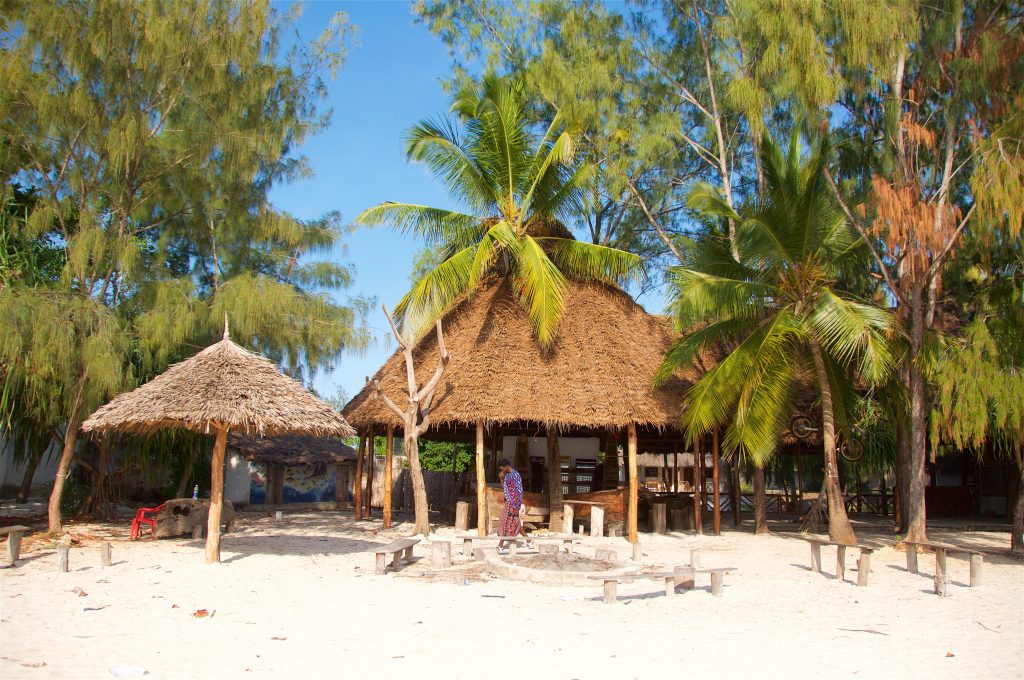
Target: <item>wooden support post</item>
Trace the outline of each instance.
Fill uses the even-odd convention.
[[[367,455],[365,463],[365,467],[367,480],[366,485],[366,490],[364,502],[364,519],[372,519],[372,509],[373,485],[375,462],[375,439],[373,426],[371,426],[368,433],[367,440]]]
[[[678,453],[674,451],[673,454],[673,493],[678,493],[679,489],[679,476],[678,457]]]
[[[658,503],[654,503],[651,508],[652,526],[652,532],[656,534],[667,534],[667,521],[666,517],[667,509],[667,504],[663,502]]]
[[[100,552],[101,567],[107,567],[111,566],[112,561],[112,552],[111,543],[107,542],[101,543]]]
[[[802,487],[803,483],[802,460],[802,448],[798,444],[796,452],[796,476],[797,498],[797,513],[801,516],[803,513],[803,494]]]
[[[386,555],[383,553],[376,553],[375,574],[377,575],[381,575],[385,574],[386,568]]]
[[[604,537],[604,508],[599,505],[595,505],[591,507],[591,518],[590,535],[593,537]]]
[[[695,442],[694,461],[694,518],[695,530],[698,535],[703,535],[703,507],[704,503],[703,494],[704,462],[704,457],[701,446],[701,440],[699,439]]]
[[[811,552],[811,571],[814,573],[820,573],[821,569],[820,543],[811,542],[809,543]]]
[[[383,498],[383,528],[387,529],[391,528],[392,522],[392,498],[393,476],[394,431],[394,425],[388,425],[386,432],[386,438]]]
[[[574,510],[573,506],[569,504],[563,504],[563,524],[562,529],[563,533],[572,534],[573,532]]]
[[[982,577],[983,555],[979,553],[972,553],[970,557],[970,579],[969,586],[973,587],[982,585]]]
[[[22,531],[12,531],[8,534],[7,543],[7,562],[13,566],[20,556],[20,548],[23,536]]]
[[[639,541],[632,543],[633,551],[632,550],[633,555],[632,558],[634,562],[639,562],[642,558],[642,552],[641,547]]]
[[[872,551],[867,549],[861,548],[858,560],[858,574],[857,585],[860,587],[866,587],[868,583],[870,571],[870,562]]]
[[[713,431],[713,531],[716,536],[721,536],[721,507],[719,475],[720,461],[720,442],[719,429],[716,427]]]
[[[431,545],[431,566],[435,568],[447,568],[452,566],[451,545],[450,541],[434,540]]]
[[[741,527],[741,514],[740,479],[738,461],[735,456],[731,464],[730,463],[731,473],[730,491],[733,513],[734,527]]]
[[[935,548],[935,592],[943,598],[947,595],[947,556],[945,548]]]
[[[664,579],[665,587],[665,595],[668,597],[674,596],[675,592],[675,576],[669,576]]]
[[[546,435],[548,471],[549,530],[557,532],[562,525],[563,488],[559,437],[556,431],[548,430]]]
[[[216,437],[211,464],[211,497],[208,518],[205,558],[206,564],[220,562],[220,541],[221,523],[224,483],[224,464],[228,427],[218,426],[216,433]]]
[[[713,596],[722,596],[723,576],[724,576],[723,572],[717,571],[711,572],[711,591]]]
[[[843,545],[837,545],[837,555],[836,578],[840,581],[844,580],[845,576],[845,559],[847,546]]]
[[[905,544],[907,571],[913,573],[918,573],[918,559],[916,545],[910,544]]]
[[[358,520],[362,519],[363,515],[363,474],[366,440],[366,434],[360,436],[357,452],[355,468],[355,475],[353,481],[353,494],[354,518]]]
[[[612,604],[616,602],[617,596],[617,582],[614,580],[606,580],[604,583],[604,587],[603,600],[604,604]]]
[[[637,441],[636,424],[630,423],[627,428],[628,448],[629,497],[628,504],[628,537],[630,542],[636,545],[638,543],[637,526],[638,500]]]
[[[69,572],[69,555],[70,545],[67,543],[62,541],[57,546],[57,559],[58,571],[64,573]]]
[[[479,536],[487,536],[486,477],[484,463],[484,427],[482,418],[477,420],[476,427],[476,484],[477,506],[477,531]]]
[[[469,502],[460,501],[456,503],[455,530],[459,532],[463,532],[468,531],[469,521]]]
[[[694,569],[701,569],[701,549],[690,549],[690,567]]]

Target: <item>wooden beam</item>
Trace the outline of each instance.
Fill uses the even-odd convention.
[[[367,475],[364,518],[368,519],[372,519],[372,496],[375,460],[375,439],[373,426],[371,426],[368,433],[367,440],[367,454],[365,467]]]
[[[627,435],[629,487],[628,528],[628,539],[634,545],[638,544],[637,525],[638,499],[637,441],[636,425],[630,422],[627,429]]]
[[[486,480],[484,461],[484,425],[482,419],[478,419],[476,425],[476,462],[477,526],[478,536],[485,536],[487,532]]]
[[[393,475],[394,429],[394,425],[387,426],[386,439],[383,499],[383,529],[390,529],[392,522],[392,497]]]
[[[211,465],[211,497],[208,518],[207,536],[205,550],[205,563],[211,563],[220,562],[220,523],[224,485],[224,465],[228,427],[217,427],[216,436]]]
[[[720,457],[720,435],[718,427],[713,430],[713,483],[714,487],[713,492],[713,529],[716,536],[721,536],[721,522],[720,489],[719,477]]]
[[[366,434],[360,436],[357,452],[355,469],[355,473],[353,481],[353,495],[354,515],[355,519],[359,520],[363,518],[363,464],[366,441]]]

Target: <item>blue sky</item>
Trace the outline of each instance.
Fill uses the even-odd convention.
[[[409,2],[339,2],[322,0],[306,3],[298,28],[304,40],[315,39],[337,11],[344,11],[358,28],[357,44],[352,44],[347,61],[330,87],[327,105],[334,109],[330,127],[310,139],[298,152],[306,156],[316,176],[274,189],[272,200],[277,207],[303,219],[316,218],[331,210],[339,210],[346,224],[366,208],[388,199],[456,208],[423,166],[407,164],[401,142],[407,129],[418,120],[446,113],[450,103],[440,84],[451,70],[447,48],[422,25],[415,24]],[[375,296],[378,302],[368,320],[377,342],[361,355],[346,352],[336,361],[333,372],[321,371],[314,379],[314,387],[322,396],[333,397],[341,388],[350,399],[395,349],[380,303],[392,308],[409,287],[408,276],[419,244],[389,229],[359,229],[345,238],[346,252],[338,250],[328,256],[354,264],[354,285],[339,296]],[[644,300],[650,309],[653,301]]]

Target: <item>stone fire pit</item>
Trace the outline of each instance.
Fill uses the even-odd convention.
[[[488,571],[494,575],[509,579],[556,585],[593,586],[595,582],[589,577],[606,575],[610,573],[619,574],[637,573],[637,567],[631,562],[624,562],[613,559],[597,559],[576,553],[559,552],[554,554],[536,554],[520,555],[514,558],[497,554],[487,555],[485,561]]]

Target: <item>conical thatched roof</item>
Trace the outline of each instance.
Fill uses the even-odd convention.
[[[541,350],[528,318],[507,278],[482,286],[474,295],[455,304],[442,317],[445,344],[451,356],[436,395],[430,422],[435,426],[476,424],[477,419],[499,424],[531,422],[559,428],[618,428],[633,423],[639,426],[679,427],[684,393],[697,374],[677,375],[655,390],[651,381],[675,335],[665,319],[649,315],[623,291],[606,285],[568,281],[564,295],[564,311],[552,349]],[[402,423],[373,393],[372,380],[343,410],[344,417],[357,428],[390,424],[401,430]],[[404,404],[408,394],[406,371],[402,354],[397,351],[374,376],[394,402]],[[436,334],[432,331],[419,339],[413,355],[419,381],[427,380],[439,362]]]
[[[336,411],[305,389],[300,383],[281,373],[272,362],[233,343],[226,332],[224,339],[186,360],[171,366],[162,374],[131,392],[121,394],[95,412],[82,426],[83,431],[119,430],[123,432],[146,433],[163,428],[178,427],[204,433],[212,432],[217,426],[227,426],[233,430],[264,435],[299,433],[327,436],[351,436],[355,432]]]

